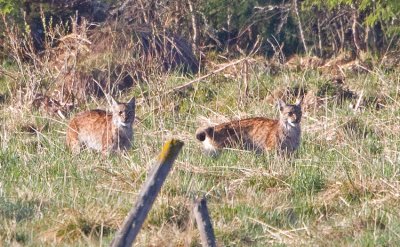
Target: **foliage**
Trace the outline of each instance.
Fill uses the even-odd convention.
[[[87,1],[54,1],[50,3],[46,1],[39,2],[28,0],[21,1],[5,0],[0,0],[0,12],[9,16],[13,16],[15,21],[22,27],[24,26],[21,10],[25,12],[26,22],[31,28],[32,34],[38,36],[42,27],[42,20],[35,10],[42,9],[46,18],[45,22],[52,20],[55,25],[61,22],[66,22],[78,10],[79,18],[84,17],[89,20],[105,21],[105,16],[117,13],[124,17],[128,22],[133,22],[139,26],[150,26],[156,29],[166,29],[188,38],[194,35],[193,26],[197,29],[196,39],[204,47],[219,50],[226,50],[233,56],[247,51],[261,38],[262,44],[259,50],[264,55],[271,56],[281,49],[286,56],[301,52],[299,30],[301,22],[304,30],[305,41],[313,54],[327,57],[345,50],[354,50],[354,44],[349,32],[352,27],[352,11],[357,9],[360,25],[360,37],[364,42],[363,47],[372,48],[374,52],[384,52],[389,44],[388,37],[396,37],[400,28],[397,18],[400,14],[400,2],[396,0],[353,0],[312,0],[298,1],[300,22],[295,14],[294,6],[291,1],[269,0],[241,0],[237,1],[219,0],[202,1],[198,0],[192,0],[194,12],[189,11],[188,1],[181,0],[177,1],[146,1],[141,4],[131,1],[118,12],[114,11],[126,1],[95,0]],[[101,15],[96,15],[98,8],[102,9]],[[116,8],[110,8],[111,4]],[[197,20],[196,24],[191,21]]]
[[[326,8],[330,11],[343,6],[348,6],[356,9],[366,14],[365,24],[371,27],[380,22],[384,22],[388,23],[399,17],[400,11],[400,2],[397,0],[379,0],[375,1],[369,0],[359,0],[355,1],[351,0],[330,0],[326,1],[320,0],[306,0],[304,4],[305,7],[316,6],[320,8]]]
[[[284,44],[284,50],[288,55],[296,52],[299,44],[297,36],[297,25],[293,18],[288,5],[281,1],[273,0],[253,0],[247,1],[243,0],[239,1],[217,0],[205,1],[199,5],[200,12],[204,14],[204,18],[215,32],[219,41],[220,48],[228,48],[237,44],[243,49],[249,48],[255,43],[257,38],[262,38],[264,42],[261,51],[266,54],[270,55],[274,52],[272,47],[267,42],[268,39],[276,40],[279,44],[274,45]],[[209,40],[213,43],[213,38]]]
[[[19,1],[9,0],[0,0],[0,13],[3,14],[8,14],[12,13],[16,11],[18,7]]]

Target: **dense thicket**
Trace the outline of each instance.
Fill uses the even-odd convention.
[[[329,57],[344,50],[352,51],[354,55],[358,55],[362,52],[371,52],[378,55],[389,49],[394,49],[398,41],[400,26],[400,1],[394,0],[330,0],[326,1],[318,0],[239,0],[235,1],[225,0],[178,0],[174,1],[160,0],[139,1],[125,0],[114,1],[102,0],[73,1],[59,0],[55,1],[35,0],[16,1],[12,0],[0,0],[0,10],[5,20],[18,22],[22,28],[25,22],[30,26],[31,33],[35,38],[38,48],[42,48],[40,41],[43,37],[43,22],[54,24],[63,21],[68,21],[71,15],[78,13],[79,18],[84,17],[91,22],[100,23],[113,18],[124,18],[125,22],[149,26],[154,29],[168,30],[190,39],[196,48],[227,51],[231,54],[238,52],[246,52],[258,39],[262,38],[261,52],[266,55],[271,55],[281,50],[286,56],[294,53],[306,53],[325,57]],[[46,15],[45,21],[39,17],[41,10]]]

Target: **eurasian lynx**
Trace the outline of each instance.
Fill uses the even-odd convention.
[[[66,144],[73,153],[79,153],[82,146],[100,151],[104,154],[117,151],[130,149],[133,141],[133,129],[132,125],[135,117],[135,98],[133,98],[127,103],[119,103],[112,99],[111,113],[101,110],[91,110],[79,113],[69,122],[66,137]]]
[[[238,148],[252,150],[259,152],[275,149],[280,153],[284,153],[289,154],[295,151],[298,147],[300,143],[301,133],[300,123],[302,115],[301,104],[303,100],[298,100],[295,105],[291,105],[279,100],[280,119],[276,120],[259,117],[237,120],[198,130],[196,134],[196,138],[203,143],[204,150],[210,154],[216,154],[223,148]]]

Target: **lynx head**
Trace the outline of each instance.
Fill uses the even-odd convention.
[[[131,126],[134,120],[135,116],[135,98],[133,97],[126,103],[120,103],[111,98],[112,104],[111,103],[112,107],[111,106],[113,117],[113,122],[118,128],[121,127],[127,127]]]
[[[295,104],[294,105],[288,104],[287,104],[281,100],[278,101],[278,104],[280,112],[280,119],[283,123],[287,123],[291,126],[294,127],[298,125],[300,123],[302,115],[301,105],[302,103],[302,98],[298,100],[297,100]]]

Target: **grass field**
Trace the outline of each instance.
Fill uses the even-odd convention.
[[[243,79],[218,74],[207,78],[186,91],[162,95],[163,91],[191,80],[176,74],[167,76],[162,83],[147,84],[121,96],[124,101],[134,94],[139,100],[135,130],[134,148],[126,155],[105,157],[89,151],[74,156],[67,151],[64,140],[67,120],[56,119],[40,112],[31,111],[28,105],[18,104],[8,86],[3,86],[0,92],[6,96],[1,108],[0,161],[0,239],[4,246],[35,246],[50,245],[73,246],[107,246],[132,205],[155,157],[166,140],[176,138],[184,141],[185,145],[173,168],[140,233],[135,246],[200,246],[199,234],[190,217],[190,208],[193,198],[200,195],[206,195],[218,244],[224,246],[394,246],[400,245],[400,94],[400,71],[384,72],[378,69],[363,73],[348,73],[344,84],[333,84],[326,75],[316,70],[282,71],[274,75],[254,67],[249,75],[247,96],[239,82]],[[278,89],[288,89],[289,102],[295,102],[295,88],[305,89],[312,97],[304,111],[302,122],[302,143],[295,157],[284,159],[271,153],[261,155],[239,150],[226,150],[217,158],[205,156],[194,136],[195,131],[206,119],[212,123],[244,117],[261,116],[276,118],[279,112],[270,97]],[[75,110],[107,107],[104,99]],[[28,123],[43,128],[42,132],[28,133],[23,129]],[[140,101],[141,91],[152,95],[149,100]],[[348,98],[343,90],[353,93]]]

